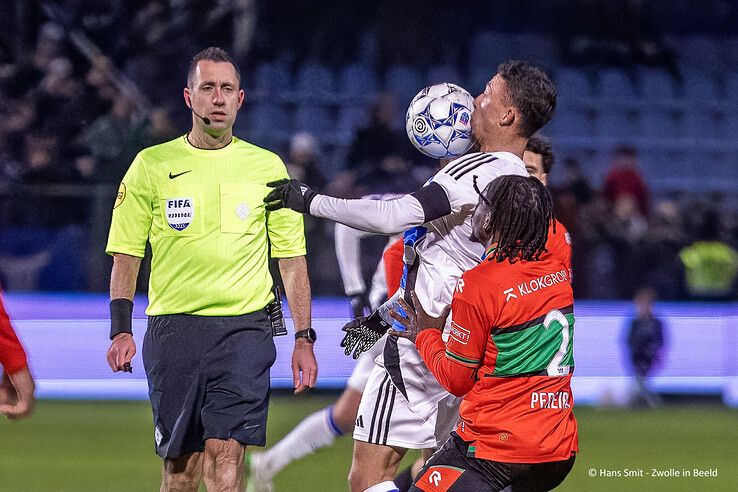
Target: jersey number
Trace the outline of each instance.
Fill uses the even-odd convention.
[[[567,352],[570,339],[570,325],[568,319],[561,311],[554,309],[547,314],[543,322],[544,328],[548,330],[554,322],[558,322],[561,328],[562,341],[558,350],[552,358],[547,367],[547,372],[548,376],[563,376],[569,374],[569,366],[560,366]]]

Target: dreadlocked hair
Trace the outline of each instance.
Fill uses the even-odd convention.
[[[553,204],[551,196],[546,188],[537,178],[508,175],[493,180],[488,186],[484,193],[491,216],[487,231],[491,232],[497,247],[488,255],[488,259],[501,262],[507,259],[512,264],[519,259],[527,261],[536,261],[545,252],[549,226],[553,219]]]

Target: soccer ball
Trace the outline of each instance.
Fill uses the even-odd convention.
[[[424,88],[418,93],[410,103],[406,116],[406,132],[413,145],[424,154],[437,159],[461,156],[472,146],[471,133],[471,116],[473,109],[473,98],[465,89],[450,83],[441,83]]]

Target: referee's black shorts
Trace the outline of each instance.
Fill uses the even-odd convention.
[[[143,346],[143,360],[147,376],[154,421],[154,434],[157,454],[163,458],[178,458],[190,453],[203,451],[205,439],[213,438],[225,440],[231,438],[245,445],[264,446],[266,441],[266,425],[270,386],[270,369],[277,357],[270,324],[265,309],[244,315],[229,317],[210,317],[187,315],[150,316]]]
[[[558,486],[566,477],[574,465],[575,453],[568,460],[539,463],[507,463],[475,458],[467,456],[469,443],[465,442],[454,432],[445,443],[428,461],[420,472],[409,492],[429,491],[436,492],[539,492],[548,491]]]

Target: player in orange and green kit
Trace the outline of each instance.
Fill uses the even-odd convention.
[[[426,464],[411,491],[501,491],[507,487],[513,491],[544,491],[559,486],[573,466],[578,446],[577,425],[572,412],[573,400],[569,383],[574,367],[572,344],[574,317],[570,273],[555,253],[545,250],[554,209],[550,196],[540,181],[532,177],[504,176],[493,181],[481,195],[472,220],[472,238],[487,247],[483,262],[460,277],[451,304],[437,318],[427,315],[413,293],[414,308],[402,302],[407,318],[393,312],[393,317],[406,327],[406,331],[392,334],[414,340],[424,362],[441,384],[452,394],[464,397],[460,409],[460,423],[447,442]],[[440,338],[451,306],[453,310],[450,337],[446,343]]]

